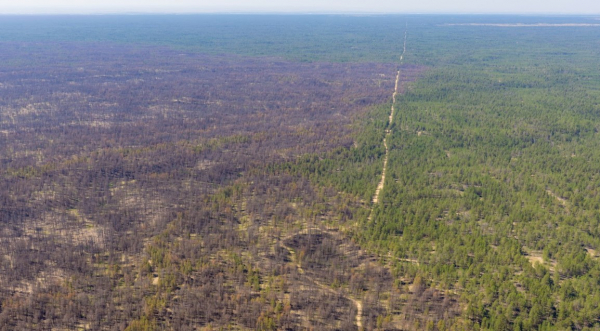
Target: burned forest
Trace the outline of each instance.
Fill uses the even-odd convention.
[[[384,304],[376,297],[392,283],[388,270],[370,271],[372,257],[363,261],[347,232],[364,200],[335,190],[333,185],[316,186],[300,172],[285,165],[323,155],[347,153],[370,140],[356,141],[357,121],[366,117],[377,105],[389,103],[396,63],[298,63],[279,58],[254,58],[232,55],[219,56],[177,52],[166,48],[94,44],[4,43],[2,56],[5,63],[37,53],[37,62],[3,67],[0,71],[0,143],[1,183],[0,327],[4,329],[157,329],[194,330],[200,327],[237,325],[249,329],[293,328],[299,325],[321,329],[355,329],[356,305],[350,299],[368,293],[374,297],[364,303],[365,323],[375,324]],[[414,80],[420,69],[407,67],[405,80]],[[330,285],[352,282],[353,293]],[[383,281],[375,289],[366,283],[374,277]],[[349,227],[334,226],[333,219]],[[316,235],[305,238],[304,229]],[[356,171],[370,172],[352,164]]]
[[[597,330],[600,326],[600,110],[599,24],[594,17],[371,15],[204,15],[1,16],[0,26],[0,330],[380,330],[429,331],[502,330]]]

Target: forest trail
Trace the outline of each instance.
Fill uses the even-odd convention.
[[[396,102],[396,97],[398,93],[399,82],[400,76],[400,69],[398,69],[396,78],[395,83],[394,91],[392,97],[393,100],[386,130],[385,129],[386,134],[383,140],[383,144],[385,148],[385,153],[381,179],[377,187],[374,195],[372,200],[373,204],[377,204],[379,201],[379,196],[381,191],[384,187],[386,176],[387,165],[388,163],[389,149],[387,143],[387,139],[391,132],[391,127],[393,120],[395,112],[394,106]],[[406,51],[406,46],[407,32],[405,32],[404,38],[403,51],[400,57],[400,66],[403,62],[403,57]],[[372,213],[373,209],[371,209],[371,213],[369,216],[369,222],[372,218]]]
[[[284,243],[286,240],[300,234],[308,233],[312,230],[320,231],[317,229],[313,229],[309,228],[281,239],[282,246],[289,252],[296,267],[300,275],[304,276],[321,289],[335,295],[340,295],[340,293],[332,288],[305,274],[304,270],[302,267],[295,250]],[[359,331],[363,329],[362,318],[363,306],[361,301],[352,297],[348,295],[342,295],[347,299],[351,301],[355,306],[357,310],[355,320]]]
[[[379,197],[380,193],[383,188],[385,183],[389,152],[387,140],[391,133],[391,127],[395,113],[395,108],[396,98],[399,91],[400,75],[400,69],[398,69],[392,96],[392,103],[383,141],[383,144],[385,148],[385,153],[381,179],[377,187],[376,191],[372,200],[374,205],[379,202]],[[295,250],[291,247],[285,244],[285,241],[293,236],[304,233],[307,233],[314,229],[309,228],[281,239],[281,242],[283,246],[290,254],[299,274],[305,277],[321,289],[336,295],[341,294],[332,288],[307,275],[302,267]],[[357,310],[355,319],[358,330],[363,330],[362,316],[363,312],[363,305],[361,301],[348,295],[343,296],[355,304]],[[406,46],[407,32],[405,32],[404,37],[403,51],[400,57],[400,66],[403,62],[403,57],[406,51]],[[374,206],[371,209],[368,219],[371,222]]]

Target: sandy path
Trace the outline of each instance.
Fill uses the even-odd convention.
[[[374,196],[372,200],[374,204],[378,204],[380,192],[383,188],[385,183],[388,160],[389,149],[387,143],[387,139],[391,133],[391,127],[395,113],[395,108],[396,98],[399,88],[400,70],[398,70],[395,82],[394,92],[392,96],[393,102],[391,107],[385,136],[383,140],[383,144],[385,147],[385,155],[381,179],[378,185]],[[284,243],[286,239],[299,234],[310,231],[312,229],[305,229],[305,230],[282,239],[281,243],[292,256],[292,260],[294,262],[299,273],[307,278],[318,287],[333,294],[338,295],[339,292],[311,277],[305,273],[297,257],[295,250]],[[363,305],[361,301],[353,298],[348,295],[344,295],[347,299],[353,302],[357,309],[356,318],[356,324],[359,330],[363,330],[362,316],[363,310]],[[403,57],[406,51],[406,45],[407,33],[405,32],[404,38],[403,51],[400,57],[400,64],[403,64]],[[373,208],[371,208],[371,212],[369,216],[369,222],[372,218]]]
[[[335,295],[339,295],[339,292],[311,277],[305,274],[303,269],[297,257],[296,253],[294,249],[286,245],[282,239],[282,244],[285,249],[290,253],[298,271],[302,275],[309,279],[309,280],[320,288]],[[362,317],[363,306],[361,301],[353,298],[347,295],[344,295],[345,298],[351,301],[355,305],[357,310],[355,320],[356,318],[356,324],[359,330],[363,330]],[[303,232],[297,233],[299,234]]]
[[[386,134],[383,140],[383,143],[385,147],[385,153],[384,162],[383,166],[381,179],[377,187],[374,195],[372,200],[373,204],[377,204],[379,201],[380,192],[384,187],[386,177],[386,173],[388,161],[388,157],[389,151],[387,143],[387,139],[391,133],[390,129],[394,118],[395,110],[396,97],[398,93],[398,88],[400,76],[400,70],[398,70],[395,82],[395,86],[394,91],[392,96],[393,100],[386,130]],[[406,44],[407,34],[405,31],[404,40],[403,51],[400,57],[400,64],[404,63],[403,62],[403,57],[406,51]],[[368,219],[371,220],[371,214]],[[372,215],[372,209],[371,212]]]

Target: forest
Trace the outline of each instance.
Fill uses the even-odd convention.
[[[600,76],[600,31],[596,19],[583,17],[254,15],[110,16],[3,17],[0,21],[0,298],[0,330],[600,330]]]

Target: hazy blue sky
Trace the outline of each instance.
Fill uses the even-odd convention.
[[[350,13],[363,12],[379,13],[383,12],[396,13],[550,13],[573,14],[600,14],[600,1],[595,0],[434,0],[278,0],[126,0],[0,0],[0,13],[103,13],[126,12],[146,12],[150,13],[165,12],[173,13],[192,12],[322,12]]]

